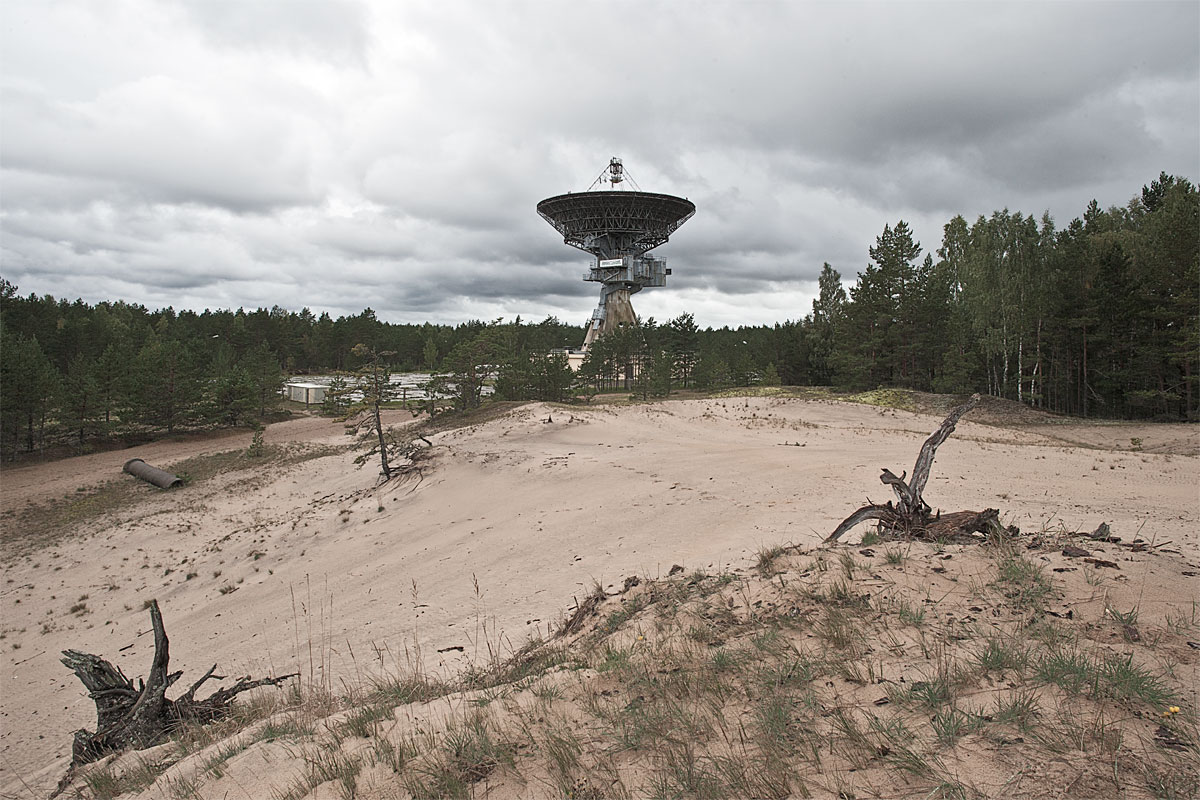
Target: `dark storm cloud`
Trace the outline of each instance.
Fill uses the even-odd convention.
[[[1162,169],[1196,180],[1200,6],[1193,3],[912,3],[882,4],[716,3],[697,9],[665,3],[232,2],[130,0],[102,7],[80,1],[5,9],[0,129],[2,269],[22,290],[184,307],[279,305],[353,315],[369,304],[385,320],[457,322],[470,317],[586,318],[599,291],[579,279],[589,262],[533,212],[538,199],[588,187],[612,154],[621,156],[641,189],[687,195],[700,210],[660,251],[674,271],[670,288],[638,294],[638,311],[663,319],[688,310],[703,324],[767,322],[804,315],[826,260],[851,280],[883,226],[906,218],[927,251],[937,250],[943,224],[956,212],[970,218],[1004,207],[1069,222],[1094,197],[1104,205],[1123,203]]]

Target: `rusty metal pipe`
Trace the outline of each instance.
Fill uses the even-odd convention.
[[[183,483],[182,479],[175,475],[150,465],[139,458],[133,458],[124,464],[123,471],[163,489],[173,488]]]

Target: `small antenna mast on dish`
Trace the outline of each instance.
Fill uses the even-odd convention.
[[[648,255],[648,251],[667,242],[670,235],[695,214],[696,208],[689,200],[671,195],[643,192],[625,171],[621,159],[614,156],[586,192],[560,195],[540,201],[537,212],[564,237],[564,243],[592,254],[596,258],[583,280],[602,283],[600,301],[592,316],[584,342],[585,350],[598,338],[620,326],[634,324],[636,320],[629,297],[643,288],[664,286],[670,272],[663,259]],[[633,186],[632,190],[623,188],[625,181]]]
[[[629,174],[625,172],[621,158],[613,156],[610,160],[609,164],[592,183],[586,191],[592,191],[606,184],[613,190],[621,190],[625,188],[621,184],[627,181],[635,191],[641,191],[638,185]]]

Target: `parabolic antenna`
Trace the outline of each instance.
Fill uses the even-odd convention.
[[[537,212],[564,237],[565,243],[592,254],[596,259],[584,280],[602,283],[600,302],[593,315],[584,344],[585,349],[597,338],[618,326],[636,322],[628,296],[645,287],[664,286],[670,270],[665,267],[665,260],[644,254],[668,241],[669,236],[696,212],[695,205],[685,198],[620,188],[627,178],[620,158],[613,158],[592,186],[608,184],[612,189],[569,193],[548,198],[537,204]]]

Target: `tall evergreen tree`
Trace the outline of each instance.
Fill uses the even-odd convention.
[[[59,376],[37,339],[4,332],[0,344],[0,420],[0,444],[9,458],[13,458],[20,449],[30,452],[43,446],[50,413],[59,390]]]
[[[500,351],[500,346],[495,325],[480,330],[473,336],[457,344],[446,357],[443,363],[445,383],[451,390],[456,407],[463,411],[477,408],[481,402],[484,383],[491,374]]]
[[[202,385],[194,358],[182,342],[155,334],[143,345],[134,362],[131,401],[134,416],[141,422],[170,434],[178,428],[191,422],[196,418],[202,397]]]
[[[687,388],[691,381],[699,351],[699,330],[691,313],[684,313],[669,321],[663,330],[665,346],[673,367],[673,376],[683,388]]]
[[[830,385],[833,380],[832,357],[836,332],[841,321],[848,298],[839,273],[826,261],[818,278],[818,297],[813,300],[811,318],[812,333],[809,354],[810,374],[812,382],[818,385]]]
[[[103,421],[104,431],[109,434],[115,431],[119,423],[126,423],[125,417],[129,416],[130,394],[130,367],[134,357],[134,351],[128,340],[124,336],[114,339],[108,343],[97,362],[94,377],[97,405]]]
[[[914,241],[907,223],[900,221],[894,229],[886,224],[883,232],[868,251],[873,261],[862,273],[850,293],[850,300],[838,336],[834,359],[839,384],[856,388],[904,384],[913,371],[913,338],[919,295],[915,262],[921,252],[921,245]]]
[[[79,353],[71,361],[60,387],[59,398],[57,403],[59,422],[76,441],[77,446],[82,449],[88,437],[100,434],[103,430],[102,418],[103,402],[98,390],[96,370],[97,362]]]
[[[280,400],[284,378],[277,355],[272,352],[265,341],[261,341],[250,349],[241,359],[241,365],[247,374],[254,398],[254,406],[260,419],[270,410],[277,406]]]

